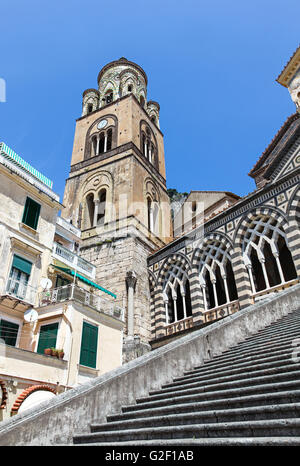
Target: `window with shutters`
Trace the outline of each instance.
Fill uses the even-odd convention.
[[[12,346],[16,346],[17,337],[18,335],[19,325],[9,321],[7,321],[1,318],[0,321],[0,339],[4,340],[5,344]]]
[[[7,286],[7,291],[17,297],[25,300],[32,266],[32,263],[26,259],[25,259],[18,255],[14,255],[11,269]]]
[[[58,327],[58,322],[48,324],[40,327],[39,340],[38,342],[37,353],[44,354],[44,350],[47,348],[55,348],[56,346],[57,335]]]
[[[22,223],[30,227],[35,230],[37,229],[38,222],[39,218],[41,205],[32,199],[28,197],[27,197],[25,205],[23,214]]]
[[[98,337],[98,327],[90,324],[86,322],[83,322],[82,335],[81,345],[80,360],[80,364],[92,368],[96,368],[97,349]]]

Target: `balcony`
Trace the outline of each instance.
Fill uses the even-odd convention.
[[[90,292],[74,284],[69,284],[61,287],[39,293],[39,306],[42,307],[57,303],[61,303],[69,300],[73,300],[94,309],[99,312],[112,316],[124,322],[124,309],[118,306],[113,302],[103,297]]]
[[[22,281],[16,280],[18,279],[9,278],[5,289],[1,294],[1,302],[10,308],[22,310],[24,311],[35,304],[35,301],[37,292],[37,288],[31,286]]]
[[[62,262],[74,270],[79,271],[77,272],[82,273],[91,279],[95,278],[96,271],[96,267],[89,262],[79,256],[75,253],[71,251],[63,246],[55,242],[53,246],[52,255],[54,258]]]

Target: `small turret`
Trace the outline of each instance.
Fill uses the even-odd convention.
[[[84,116],[98,109],[99,107],[99,98],[100,96],[98,90],[94,89],[88,89],[83,92],[82,112],[82,116]]]

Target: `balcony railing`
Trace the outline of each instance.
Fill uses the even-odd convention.
[[[18,299],[19,300],[33,305],[35,302],[36,295],[37,291],[37,288],[35,288],[27,284],[23,281],[18,280],[11,278],[9,278],[6,288],[6,293],[11,296]]]
[[[80,273],[86,274],[89,278],[94,279],[96,272],[96,267],[92,264],[79,256],[73,252],[61,245],[55,242],[53,246],[52,253],[53,257],[61,261],[73,269],[75,269]]]
[[[118,306],[113,302],[103,297],[90,292],[74,284],[69,284],[61,287],[39,293],[39,306],[45,306],[70,300],[76,301],[84,305],[91,307],[96,310],[112,316],[124,322],[124,309]]]

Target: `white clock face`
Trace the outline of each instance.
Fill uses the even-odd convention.
[[[98,125],[98,129],[100,129],[104,128],[107,124],[107,120],[104,120],[100,121]]]

